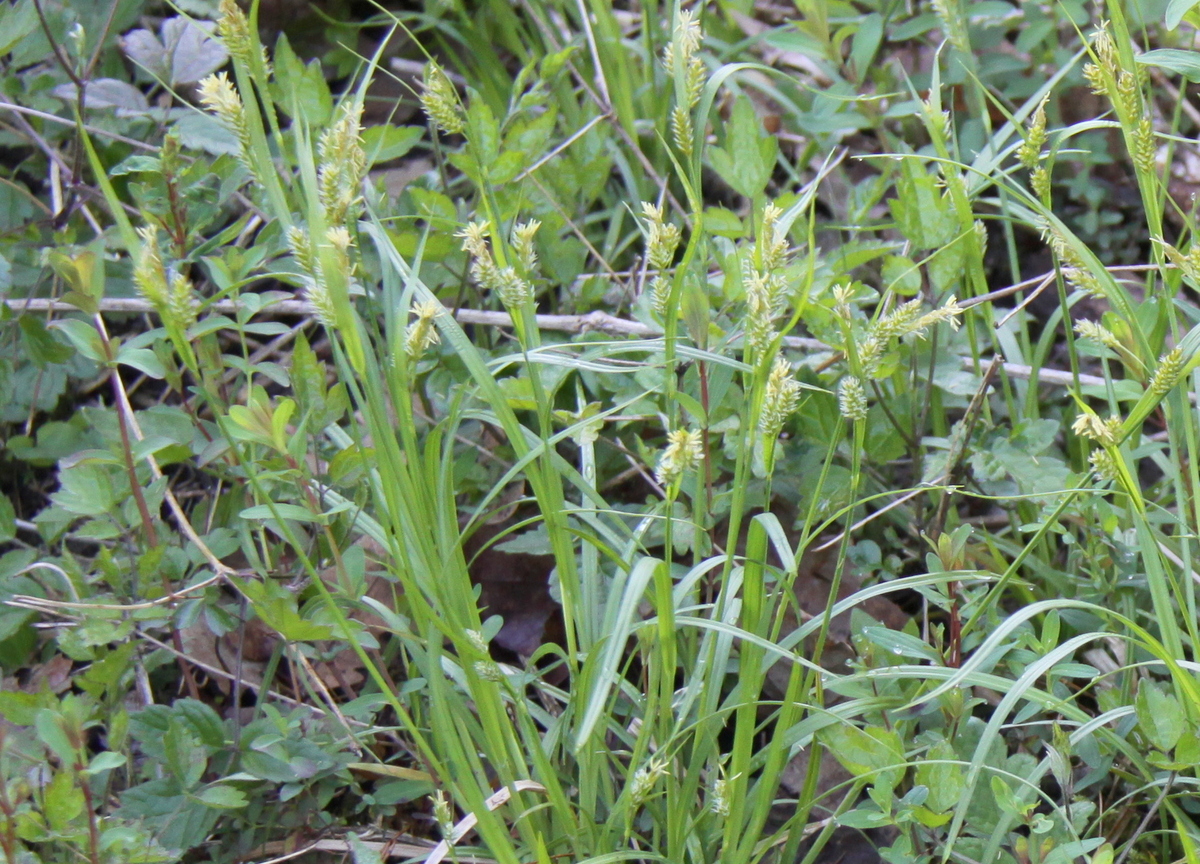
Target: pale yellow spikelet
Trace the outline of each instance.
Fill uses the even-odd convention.
[[[776,357],[764,391],[762,411],[760,421],[760,431],[769,441],[777,438],[787,420],[795,411],[799,404],[801,387],[799,382],[792,376],[790,364],[783,357]]]
[[[676,149],[685,156],[691,156],[693,148],[694,129],[690,111],[681,105],[675,105],[672,110],[670,120],[672,139]]]
[[[701,431],[697,430],[677,429],[668,433],[668,443],[661,456],[656,471],[656,480],[663,485],[669,485],[679,478],[687,471],[695,467],[703,456]]]
[[[1078,436],[1092,440],[1106,446],[1113,446],[1117,443],[1121,424],[1121,418],[1114,415],[1103,421],[1092,411],[1086,411],[1078,415],[1072,426],[1073,432]]]
[[[1096,449],[1089,455],[1089,461],[1099,480],[1109,482],[1116,480],[1119,475],[1117,465],[1111,453],[1105,449]]]
[[[1160,397],[1165,396],[1178,382],[1182,374],[1185,364],[1183,350],[1177,345],[1160,358],[1158,365],[1147,387],[1151,392]]]
[[[784,212],[773,203],[768,203],[763,209],[760,235],[757,242],[761,253],[762,269],[769,271],[774,271],[782,267],[785,262],[787,251],[787,236],[778,228],[778,221]]]
[[[532,220],[516,224],[513,230],[513,247],[518,261],[524,272],[530,273],[535,269],[537,262],[537,255],[535,245],[535,237],[542,224],[539,220]]]
[[[201,103],[212,112],[223,126],[233,133],[238,142],[241,161],[253,172],[253,167],[249,159],[251,147],[249,128],[244,105],[235,87],[224,71],[206,77],[198,84],[198,93]]]
[[[839,412],[843,418],[856,422],[864,421],[868,414],[868,402],[865,390],[860,380],[856,376],[847,375],[842,380],[839,386],[838,396]]]
[[[408,356],[414,360],[418,359],[432,346],[439,343],[440,338],[433,321],[442,311],[441,305],[433,300],[419,302],[413,309],[416,319],[406,327],[405,340],[405,350]]]
[[[169,288],[165,268],[162,261],[157,240],[157,230],[152,226],[141,226],[137,232],[142,242],[133,276],[135,285],[141,294],[161,312],[168,304]]]
[[[191,281],[181,273],[175,272],[171,276],[166,306],[162,313],[181,329],[185,330],[197,321],[199,302],[197,298]]]
[[[428,117],[438,129],[447,134],[461,134],[466,126],[464,113],[460,105],[456,91],[443,69],[434,61],[430,61],[425,68],[423,85],[420,100]]]
[[[319,196],[329,224],[341,224],[354,215],[351,210],[361,201],[361,184],[366,172],[366,156],[361,137],[361,105],[348,101],[340,108],[336,119],[321,136],[318,151],[319,158],[318,175]]]
[[[1075,331],[1080,337],[1089,339],[1114,350],[1120,349],[1120,344],[1115,335],[1101,324],[1085,319],[1080,319],[1074,326]]]
[[[1017,154],[1018,161],[1028,170],[1032,170],[1037,166],[1047,139],[1047,122],[1045,110],[1047,96],[1039,104],[1035,112],[1025,139],[1018,149]]]
[[[666,270],[672,266],[677,248],[681,241],[682,235],[679,227],[666,221],[662,208],[649,202],[642,202],[643,226],[646,237],[646,248],[647,260],[651,268],[660,271]]]
[[[1182,271],[1184,276],[1194,281],[1200,281],[1200,244],[1193,242],[1186,254],[1182,253],[1173,245],[1159,241],[1169,261]]]
[[[667,761],[656,756],[635,772],[630,784],[629,795],[631,807],[635,809],[640,808],[650,796],[659,779],[666,774]]]

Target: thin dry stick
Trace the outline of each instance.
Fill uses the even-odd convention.
[[[50,113],[15,104],[0,96],[0,108],[11,112],[41,119],[56,124],[76,128],[76,123],[72,120]],[[143,141],[131,138],[94,126],[84,124],[83,129],[89,133],[111,139],[145,151],[158,152],[159,148]]]
[[[256,685],[251,682],[243,680],[242,685],[257,692],[262,690],[270,697],[297,707],[304,707],[322,716],[328,713],[324,709],[306,702],[290,697],[271,689],[265,682]],[[198,668],[211,675],[234,682],[236,678],[233,674],[189,656],[186,659]],[[142,631],[138,631],[137,636],[147,642],[174,655],[178,653],[172,646],[153,637]],[[368,724],[351,721],[366,728]]]
[[[597,115],[578,130],[527,169],[523,171],[514,178],[513,182],[518,182],[535,172],[558,156],[584,135],[592,128],[605,119],[604,115]]]
[[[224,578],[224,574],[216,574],[195,584],[178,590],[157,599],[134,604],[107,604],[87,603],[78,600],[78,594],[75,601],[55,601],[22,594],[13,595],[5,604],[15,607],[54,613],[61,609],[100,610],[108,612],[129,612],[150,609],[163,605],[167,605],[187,598],[191,594],[219,582]],[[51,566],[42,563],[33,566]]]
[[[412,842],[367,840],[360,839],[359,844],[381,856],[385,855],[390,858],[419,859],[427,855],[433,847]],[[354,850],[346,839],[330,838],[316,841],[299,850],[256,862],[254,864],[280,864],[311,852],[325,852],[349,856]],[[460,864],[495,864],[494,859],[457,854],[454,860]],[[264,845],[257,850],[257,854],[272,854],[283,851],[286,847],[283,841],[276,841]]]
[[[535,176],[529,174],[528,179],[532,181],[570,228],[573,234],[582,242],[589,252],[602,267],[607,270],[610,276],[617,280],[617,274],[601,254],[596,249],[584,232],[577,226],[574,220],[562,207],[554,197]]]
[[[600,310],[580,315],[535,315],[535,321],[539,329],[556,332],[577,333],[597,331],[615,335],[649,338],[661,337],[661,331],[637,321],[619,318]],[[512,319],[508,312],[460,309],[454,313],[458,323],[502,327],[513,327]],[[0,304],[7,305],[14,311],[76,311],[76,307],[63,300],[45,299],[0,300]],[[133,298],[106,298],[100,302],[100,311],[110,313],[147,313],[155,311],[149,301]],[[304,300],[281,300],[262,308],[262,314],[291,315],[308,315],[310,308]],[[1040,382],[1060,386],[1073,386],[1076,378],[1068,371],[1042,367],[1035,371]],[[820,340],[804,337],[785,337],[782,341],[783,347],[813,352],[825,352],[833,350]],[[1011,378],[1030,379],[1034,374],[1033,367],[1005,361],[1003,369]],[[236,301],[218,301],[207,306],[209,310],[222,313],[236,312],[240,306]],[[1105,380],[1097,376],[1079,374],[1078,381],[1083,386],[1104,386]],[[963,369],[974,372],[975,364],[971,357],[962,357]],[[174,500],[168,490],[168,502]]]
[[[306,676],[328,706],[331,712],[341,724],[350,737],[350,746],[361,759],[363,753],[363,748],[356,733],[351,727],[348,720],[340,710],[336,701],[312,666],[307,658],[295,645],[289,645],[288,649],[294,661],[299,663]],[[369,751],[374,756],[373,751]]]
[[[164,489],[165,498],[181,530],[201,553],[212,569],[219,575],[226,576],[235,574],[234,570],[221,562],[198,535],[174,495],[168,484]],[[124,415],[134,436],[139,442],[145,437],[141,429],[120,376],[116,376],[116,390],[119,404],[118,408]],[[152,454],[148,454],[145,458],[155,478],[159,479],[164,477],[160,467]],[[98,314],[96,320],[104,340],[110,339]]]
[[[600,55],[593,31],[589,14],[583,0],[576,0],[595,70],[596,82],[603,100],[601,107],[611,116],[612,112],[612,103],[606,78],[601,61]]]

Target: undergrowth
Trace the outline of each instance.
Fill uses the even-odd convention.
[[[313,7],[321,36],[268,32],[256,3],[21,0],[0,6],[4,180],[0,195],[5,493],[0,500],[0,860],[113,862],[277,860],[732,863],[837,861],[860,835],[888,862],[1199,861],[1196,571],[1200,249],[1194,243],[1192,144],[1200,119],[1186,89],[1200,74],[1193,3],[834,2],[613,4],[598,0]]]

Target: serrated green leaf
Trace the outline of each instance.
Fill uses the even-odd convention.
[[[196,796],[205,806],[219,810],[239,809],[246,806],[249,802],[244,793],[231,786],[218,784],[209,786],[198,792]]]

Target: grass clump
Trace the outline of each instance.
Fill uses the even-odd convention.
[[[859,842],[886,862],[1195,860],[1199,697],[1194,674],[1198,322],[1193,223],[1171,169],[1195,122],[1180,81],[1193,73],[1188,4],[1026,5],[797,2],[782,20],[749,4],[438,4],[416,12],[374,8],[358,30],[332,23],[323,60],[301,60],[302,31],[265,43],[262,10],[225,0],[92,18],[86,4],[17,2],[2,13],[51,57],[34,75],[9,44],[10,135],[27,160],[6,167],[13,212],[4,244],[8,497],[1,513],[0,860],[34,861],[381,860],[795,862],[835,861]],[[1118,225],[1094,188],[1124,191]]]

